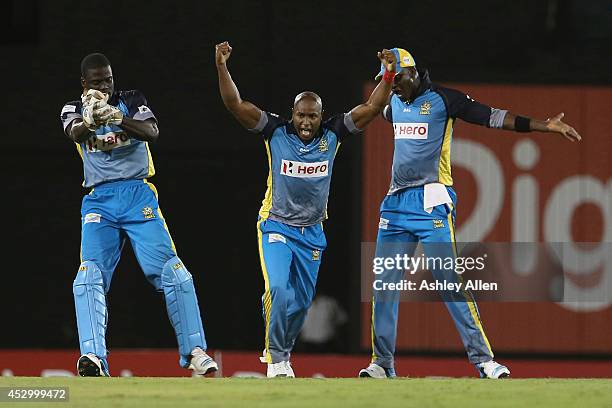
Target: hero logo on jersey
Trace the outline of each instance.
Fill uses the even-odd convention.
[[[280,171],[280,174],[291,177],[304,178],[324,177],[328,175],[328,161],[308,163],[286,160],[282,160]]]
[[[428,123],[394,123],[393,128],[394,126],[395,139],[427,139],[428,135]]]
[[[95,135],[89,138],[86,142],[86,147],[88,152],[109,151],[118,147],[126,146],[131,144],[131,140],[126,132],[114,132],[112,131],[102,135]]]

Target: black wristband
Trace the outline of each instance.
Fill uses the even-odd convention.
[[[515,119],[514,125],[515,131],[520,132],[530,132],[531,130],[530,123],[531,119],[527,117],[520,116],[516,116]]]

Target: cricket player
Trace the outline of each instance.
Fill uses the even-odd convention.
[[[470,123],[493,128],[527,132],[536,131],[558,133],[571,141],[578,141],[582,138],[572,127],[561,121],[563,113],[546,120],[539,120],[518,115],[479,103],[460,91],[439,86],[430,82],[428,72],[417,68],[414,57],[405,49],[393,48],[397,63],[390,100],[383,112],[384,118],[393,124],[395,137],[390,190],[381,205],[376,257],[394,257],[398,252],[398,246],[403,249],[400,253],[412,255],[418,242],[422,242],[427,256],[454,257],[456,196],[452,186],[450,155],[453,125],[458,118]],[[441,294],[459,332],[470,362],[474,364],[482,378],[504,378],[510,375],[509,369],[493,360],[494,355],[484,330],[474,298],[468,290],[457,294],[447,292]],[[395,377],[394,356],[396,341],[399,295],[374,291],[371,328],[373,354],[371,364],[359,372],[359,376],[379,378]],[[432,272],[437,281],[461,280],[457,273],[434,269]],[[389,270],[389,275],[394,282],[402,280],[405,270]],[[383,68],[378,76],[386,73]]]
[[[146,180],[155,174],[149,143],[157,140],[159,136],[157,121],[143,94],[138,91],[115,91],[111,64],[103,54],[95,53],[85,56],[81,63],[81,83],[83,91],[81,100],[66,103],[62,109],[61,116],[64,132],[74,142],[83,161],[84,173],[83,187],[91,189],[82,201],[81,216],[81,261],[73,285],[74,298],[81,355],[77,363],[77,370],[80,376],[109,376],[105,335],[108,319],[106,296],[124,244],[129,240],[139,263],[147,279],[159,292],[163,292],[168,313],[178,341],[180,365],[200,376],[216,371],[218,366],[206,353],[207,346],[192,277],[178,255],[159,206],[156,188]]]
[[[295,377],[290,361],[290,354],[314,295],[318,271],[326,245],[322,222],[327,218],[326,209],[335,155],[341,143],[349,135],[358,133],[382,111],[391,90],[392,72],[395,68],[394,54],[387,50],[377,53],[384,67],[383,78],[365,103],[353,108],[350,112],[322,120],[323,108],[321,98],[313,92],[303,92],[295,97],[291,121],[287,121],[275,114],[263,111],[252,103],[242,100],[227,68],[227,61],[233,49],[226,41],[215,46],[220,95],[225,105],[242,126],[262,137],[268,157],[269,171],[265,196],[259,214],[257,225],[259,251],[265,286],[265,291],[262,298],[265,327],[265,350],[261,361],[267,363],[267,377]]]

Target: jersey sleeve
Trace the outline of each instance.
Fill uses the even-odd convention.
[[[476,101],[466,94],[454,89],[439,87],[435,90],[442,95],[445,100],[447,107],[449,116],[453,118],[459,118],[469,123],[490,127],[491,127],[492,113],[492,108]]]
[[[265,138],[270,138],[272,135],[275,129],[287,123],[287,121],[276,114],[264,111],[261,111],[261,115],[256,127],[248,130],[253,133],[261,134]]]
[[[122,96],[126,104],[129,113],[129,117],[133,119],[143,121],[148,119],[152,119],[157,120],[154,114],[147,104],[147,101],[143,93],[137,90],[133,90],[125,92]]]
[[[73,101],[65,104],[61,111],[60,118],[63,128],[65,134],[68,127],[75,119],[82,119],[81,110],[82,105],[80,101]]]
[[[325,122],[324,126],[330,129],[337,135],[338,141],[342,142],[347,135],[354,134],[358,134],[362,132],[362,129],[357,128],[353,120],[350,112],[348,112],[343,114],[339,114],[332,117]]]

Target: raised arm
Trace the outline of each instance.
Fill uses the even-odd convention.
[[[232,48],[227,41],[216,45],[216,54],[215,58],[218,74],[220,95],[226,108],[231,112],[241,125],[248,129],[254,129],[259,122],[261,115],[261,110],[253,104],[247,101],[242,100],[236,85],[232,79],[227,67],[227,61],[232,53]]]
[[[385,73],[379,83],[370,96],[367,102],[357,106],[351,110],[352,119],[358,129],[362,129],[368,124],[382,111],[388,100],[392,87],[393,81],[395,74],[396,58],[394,53],[384,48],[382,51],[378,53],[378,57],[386,69]]]

